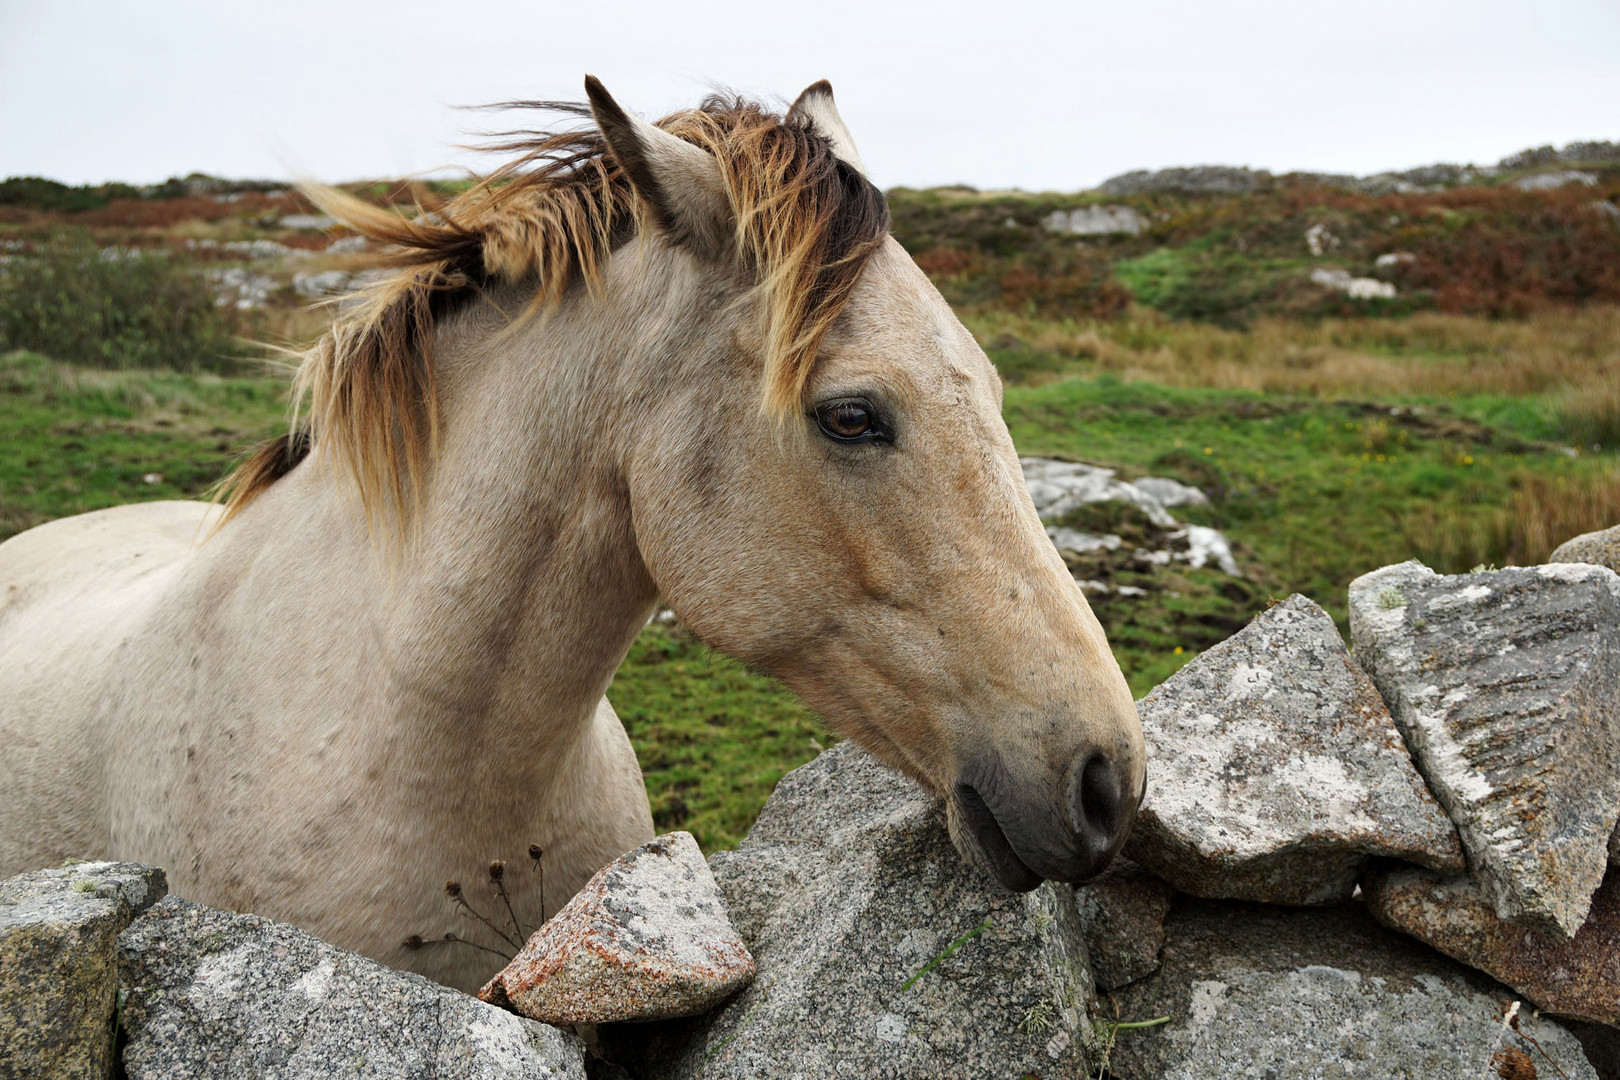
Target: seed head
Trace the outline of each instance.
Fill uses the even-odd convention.
[[[417,934],[413,934],[404,939],[402,944],[406,949],[415,950],[420,949],[424,944],[422,937]]]
[[[446,881],[445,890],[447,895],[453,899],[460,899],[462,895],[462,886],[460,882],[455,880]]]
[[[504,862],[500,860],[495,860],[490,863],[488,872],[491,883],[497,883],[502,880],[504,872]]]
[[[1506,1080],[1537,1080],[1538,1074],[1532,1059],[1526,1052],[1516,1047],[1505,1047],[1492,1058],[1492,1063],[1498,1076]]]
[[[528,850],[529,857],[534,861],[539,862],[543,856],[543,852],[541,848],[538,844],[530,844]]]

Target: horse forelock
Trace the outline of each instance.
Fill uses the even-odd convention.
[[[652,219],[599,130],[505,132],[488,148],[517,156],[450,201],[419,198],[421,213],[410,219],[331,187],[306,183],[303,190],[321,209],[384,249],[362,261],[399,272],[358,294],[356,303],[302,359],[293,388],[295,412],[306,399],[312,452],[330,455],[355,482],[370,523],[388,515],[403,530],[413,518],[438,434],[432,352],[436,318],[490,284],[534,282],[534,299],[520,319],[558,303],[575,281],[596,293],[610,254]],[[798,412],[820,343],[846,303],[867,260],[889,233],[887,200],[806,121],[781,117],[746,99],[717,96],[658,121],[658,126],[714,155],[735,221],[736,251],[755,274],[765,319],[762,407],[783,421]],[[295,464],[279,439],[242,462],[222,484],[227,521]],[[587,105],[510,101],[500,106],[590,116]]]

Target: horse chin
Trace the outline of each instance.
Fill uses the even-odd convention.
[[[1024,863],[1015,852],[993,814],[975,790],[963,785],[947,801],[947,823],[952,842],[964,859],[992,876],[1005,888],[1014,892],[1028,892],[1039,886],[1044,879]]]

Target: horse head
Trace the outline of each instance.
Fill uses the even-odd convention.
[[[679,619],[708,645],[782,679],[836,729],[946,799],[951,836],[962,854],[1012,889],[1028,890],[1044,879],[1078,882],[1096,875],[1121,847],[1145,788],[1144,747],[1133,699],[1094,614],[1047,537],[1031,502],[1001,410],[1002,386],[996,370],[923,273],[888,232],[887,205],[868,180],[826,83],[811,86],[750,152],[766,160],[778,186],[765,192],[702,133],[699,113],[651,124],[625,113],[595,79],[587,82],[593,115],[655,229],[716,286],[706,304],[725,334],[710,338],[698,378],[674,380],[626,469],[634,532],[645,566]]]

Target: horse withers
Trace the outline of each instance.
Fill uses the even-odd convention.
[[[660,595],[706,644],[782,678],[832,726],[943,797],[957,848],[1010,889],[1092,877],[1119,849],[1144,789],[1143,742],[1132,700],[1095,617],[1042,530],[1001,415],[1001,382],[982,351],[889,232],[886,201],[867,179],[826,83],[812,85],[784,115],[719,97],[651,124],[630,116],[588,79],[590,128],[513,138],[514,162],[435,212],[407,219],[324,188],[310,192],[329,212],[378,243],[394,274],[362,298],[303,359],[296,388],[306,422],[240,466],[224,507],[173,501],[126,506],[45,524],[0,545],[0,876],[85,856],[162,864],[178,894],[297,923],[336,944],[460,987],[476,987],[499,962],[476,949],[406,948],[407,936],[472,935],[443,896],[446,879],[477,880],[492,858],[523,867],[531,843],[545,849],[545,874],[507,873],[506,884],[520,912],[555,911],[602,864],[653,835],[645,791],[632,747],[603,693]]]

